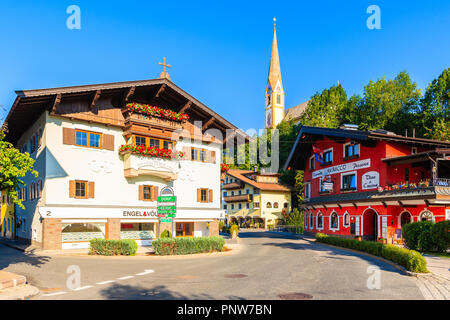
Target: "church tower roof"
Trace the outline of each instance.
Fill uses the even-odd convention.
[[[281,72],[278,48],[277,42],[276,25],[276,18],[274,18],[274,29],[272,45],[271,59],[270,64],[269,75],[268,80],[272,89],[273,90],[277,84],[277,81],[279,81],[282,87]]]

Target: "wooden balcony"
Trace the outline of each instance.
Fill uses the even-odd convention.
[[[240,195],[228,196],[224,197],[224,201],[229,203],[238,202],[252,202],[253,200],[253,195],[251,194],[246,194],[244,195]]]
[[[244,184],[241,182],[234,182],[226,184],[223,185],[223,189],[229,190],[236,189],[240,189],[244,187]]]
[[[159,128],[167,130],[174,131],[178,129],[182,129],[182,122],[176,121],[171,120],[154,116],[150,116],[137,113],[130,113],[125,123],[131,124],[135,124],[153,127]]]

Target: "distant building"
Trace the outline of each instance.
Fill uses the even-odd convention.
[[[284,118],[283,121],[296,123],[296,124],[300,122],[302,116],[308,105],[309,101],[308,101],[286,110],[286,113]]]
[[[285,166],[304,171],[304,201],[303,205],[305,230],[314,233],[320,232],[328,234],[349,237],[362,237],[367,240],[375,240],[382,238],[390,242],[401,242],[401,229],[404,224],[425,220],[435,222],[450,220],[450,142],[437,141],[426,139],[401,136],[383,130],[367,131],[358,131],[356,126],[346,126],[340,129],[333,129],[313,127],[302,127]]]
[[[7,190],[2,190],[0,194],[0,237],[11,239],[15,239],[15,235],[16,223],[14,213],[14,205],[11,198],[7,194]]]
[[[224,175],[222,187],[222,207],[226,212],[226,216],[229,223],[236,223],[242,226],[247,221],[251,221],[258,224],[264,228],[276,225],[283,219],[283,215],[289,213],[291,208],[291,189],[279,183],[279,174],[266,174],[254,171],[238,170],[230,170]]]

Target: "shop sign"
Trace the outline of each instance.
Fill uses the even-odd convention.
[[[155,210],[149,211],[142,211],[136,210],[132,211],[124,210],[123,213],[123,217],[157,217],[157,212],[153,211]]]
[[[161,219],[161,222],[169,222],[169,223],[173,222],[172,218],[164,218],[166,219]]]
[[[370,172],[366,173],[362,176],[362,189],[365,190],[372,189],[376,189],[378,188],[380,184],[380,180],[379,173],[375,171]]]
[[[365,159],[367,160],[363,160],[350,163],[347,163],[320,170],[314,171],[312,174],[312,178],[314,179],[322,177],[329,175],[341,173],[358,170],[360,169],[369,168],[371,165],[371,160],[369,159]]]

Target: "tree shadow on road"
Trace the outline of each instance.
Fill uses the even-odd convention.
[[[136,286],[115,284],[100,291],[100,295],[107,300],[213,300],[217,299],[205,293],[199,294],[189,294],[189,296],[171,290],[162,284],[151,288],[147,288],[140,286]],[[230,296],[225,299],[236,300],[245,300],[244,298],[235,296]]]
[[[399,274],[403,274],[401,271],[391,265],[376,258],[368,256],[362,253],[348,251],[343,248],[337,248],[314,242],[309,240],[304,239],[309,242],[279,242],[265,243],[261,245],[266,246],[273,246],[285,249],[296,250],[307,250],[313,252],[319,252],[318,256],[325,259],[341,260],[345,260],[349,261],[356,257],[360,259],[368,262],[372,265],[378,266],[381,270],[395,273]]]
[[[39,268],[51,260],[51,257],[47,256],[41,255],[36,254],[36,250],[33,249],[26,253],[24,252],[9,248],[5,249],[7,250],[0,250],[0,270],[7,268],[14,265],[22,263],[33,266]],[[5,247],[0,247],[2,249]]]

